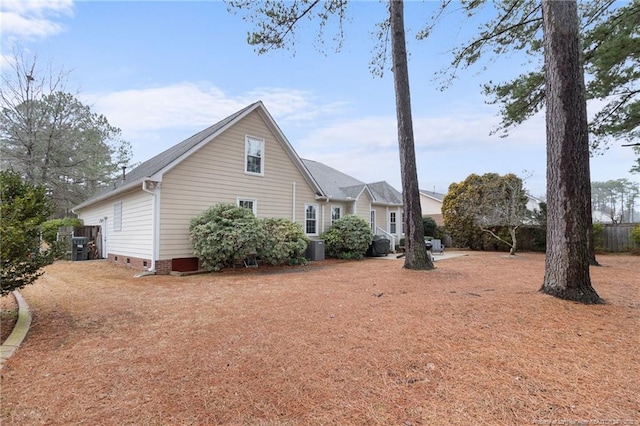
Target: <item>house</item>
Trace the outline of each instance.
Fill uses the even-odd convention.
[[[318,162],[304,159],[303,162],[323,191],[329,201],[322,205],[321,213],[324,219],[327,214],[329,219],[323,220],[323,230],[328,228],[333,222],[346,214],[354,214],[362,217],[370,223],[373,233],[384,237],[390,240],[392,251],[402,235],[402,213],[403,202],[401,193],[384,181],[367,184],[328,166]]]
[[[216,204],[225,202],[251,209],[257,217],[284,217],[301,224],[309,238],[317,238],[333,221],[346,214],[357,214],[371,223],[372,229],[395,241],[401,233],[402,202],[399,193],[385,182],[366,184],[317,162],[301,160],[261,101],[256,102],[148,160],[125,175],[117,183],[76,206],[74,210],[87,226],[100,226],[101,256],[115,262],[156,273],[196,270],[199,266],[189,240],[190,219]]]
[[[422,216],[428,216],[434,219],[438,226],[444,226],[444,222],[442,212],[442,205],[445,194],[439,193],[434,191],[430,191],[419,189],[420,197],[420,201],[422,213]]]

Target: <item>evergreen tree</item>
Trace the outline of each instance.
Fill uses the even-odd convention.
[[[53,205],[46,195],[44,187],[40,186],[35,186],[23,180],[19,174],[8,171],[0,171],[0,233],[2,240],[0,247],[0,278],[1,290],[0,295],[4,296],[14,290],[19,289],[34,282],[43,273],[40,269],[52,262],[51,252],[41,250],[40,243],[40,225],[45,222],[53,210]]]

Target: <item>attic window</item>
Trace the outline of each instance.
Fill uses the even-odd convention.
[[[245,172],[251,174],[264,175],[264,140],[248,136],[245,136]]]

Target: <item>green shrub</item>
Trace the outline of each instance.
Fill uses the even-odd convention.
[[[43,274],[41,268],[53,262],[53,258],[50,251],[42,251],[40,245],[40,225],[45,222],[54,209],[54,204],[47,198],[45,188],[41,186],[35,186],[23,180],[19,174],[11,171],[0,171],[0,232],[1,240],[0,249],[0,296],[5,296],[11,292],[33,283]]]
[[[631,239],[635,244],[640,245],[640,224],[639,224],[632,229],[631,234]]]
[[[75,227],[78,226],[83,226],[83,223],[79,218],[66,217],[65,218],[48,220],[41,225],[42,233],[42,237],[45,242],[50,245],[56,242],[57,234],[60,227],[64,227],[71,226]]]
[[[437,238],[438,228],[437,224],[434,219],[428,216],[424,216],[422,217],[423,227],[424,231],[423,232],[425,237],[430,237]]]
[[[225,267],[232,266],[242,261],[252,254],[257,254],[259,249],[264,246],[265,235],[263,223],[255,217],[250,210],[226,203],[221,203],[193,218],[190,223],[190,235],[191,243],[195,253],[202,261],[205,268],[209,270],[219,270]]]
[[[592,226],[593,233],[594,247],[596,251],[604,251],[604,227],[601,223],[595,222]]]
[[[347,215],[334,223],[330,229],[320,236],[325,242],[326,252],[328,256],[344,259],[359,259],[363,258],[373,239],[373,234],[367,221],[355,215]]]
[[[301,225],[290,220],[282,218],[268,218],[262,220],[262,224],[265,231],[265,238],[264,243],[258,254],[261,261],[272,265],[289,264],[304,264],[306,261],[303,256],[309,240],[305,234]]]

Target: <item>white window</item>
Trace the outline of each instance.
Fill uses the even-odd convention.
[[[257,215],[257,201],[256,199],[246,198],[237,198],[237,206],[239,207],[246,208],[252,211],[254,215]]]
[[[373,232],[375,235],[376,229],[376,214],[375,210],[371,210],[370,213],[370,225]]]
[[[305,205],[305,230],[306,234],[313,235],[317,235],[317,218],[318,206],[314,204]]]
[[[248,136],[245,136],[245,172],[251,174],[264,175],[264,140]]]
[[[332,224],[338,220],[342,217],[342,207],[340,206],[332,206],[331,209],[331,222]]]
[[[397,225],[396,212],[390,212],[389,215],[389,233],[394,234],[396,234],[397,229]]]
[[[122,202],[116,202],[118,203],[114,203],[114,231],[121,231],[122,229]]]

